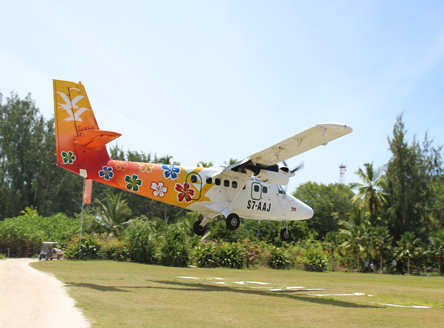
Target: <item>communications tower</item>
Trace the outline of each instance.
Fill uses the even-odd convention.
[[[345,177],[344,177],[346,170],[346,165],[342,164],[339,166],[340,172],[340,177],[339,182],[340,184],[344,184],[345,182]]]

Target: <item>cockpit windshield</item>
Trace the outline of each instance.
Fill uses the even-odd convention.
[[[281,186],[279,185],[277,185],[278,193],[281,194],[285,194],[285,192]]]

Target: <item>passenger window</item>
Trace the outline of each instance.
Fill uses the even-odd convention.
[[[237,188],[237,186],[238,186],[236,181],[233,181],[232,184],[232,188]]]
[[[207,184],[212,184],[212,178],[210,177],[211,178],[207,178],[206,181]]]
[[[263,193],[267,193],[268,192],[268,188],[265,186],[263,186]]]
[[[191,177],[191,181],[192,183],[196,183],[197,181],[197,176],[196,175],[192,175]]]
[[[221,182],[222,181],[218,178],[215,179],[215,184],[218,186],[220,186]]]
[[[254,186],[254,190],[255,192],[259,192],[260,190],[260,188],[258,184],[255,184]]]
[[[230,181],[228,180],[224,180],[224,185],[225,187],[229,187],[230,183]]]

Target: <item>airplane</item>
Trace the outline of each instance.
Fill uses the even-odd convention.
[[[313,215],[313,209],[288,193],[283,188],[295,174],[297,168],[290,170],[285,163],[286,160],[352,132],[351,128],[346,125],[337,123],[318,124],[311,128],[225,168],[204,167],[122,161],[111,159],[105,145],[119,137],[120,133],[99,129],[96,119],[83,84],[53,79],[56,134],[56,147],[57,165],[83,177],[162,202],[202,213],[203,219],[195,222],[193,228],[196,235],[203,236],[206,232],[206,225],[213,218],[222,214],[226,219],[227,229],[236,230],[239,226],[242,218],[261,220],[285,221],[285,225],[280,234],[283,241],[290,241],[291,235],[288,226],[288,221],[310,219]]]

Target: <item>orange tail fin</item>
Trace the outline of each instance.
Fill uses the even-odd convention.
[[[115,132],[99,130],[93,111],[83,84],[66,81],[54,80],[54,99],[55,113],[57,161],[58,165],[77,174],[87,177],[88,168],[105,163],[110,159],[105,144],[122,135]]]

